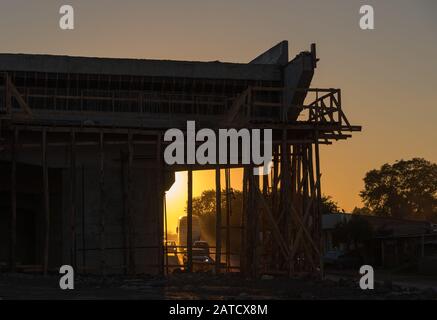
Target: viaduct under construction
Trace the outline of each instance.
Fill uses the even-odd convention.
[[[323,273],[321,257],[321,193],[319,145],[351,137],[351,133],[362,128],[350,124],[342,110],[341,90],[316,88],[310,86],[318,62],[315,44],[289,61],[287,41],[283,41],[248,63],[232,63],[96,58],[24,54],[0,54],[0,263],[9,270],[32,270],[47,273],[65,264],[73,265],[77,272],[101,274],[162,274],[166,273],[165,218],[165,193],[173,184],[175,171],[188,171],[188,189],[187,210],[189,234],[192,222],[192,170],[216,169],[216,203],[220,204],[221,194],[220,168],[226,170],[226,196],[229,188],[229,167],[244,167],[242,220],[239,226],[229,226],[220,205],[216,205],[216,245],[214,249],[217,272],[227,272],[220,262],[230,255],[229,243],[222,247],[222,230],[234,227],[240,229],[241,243],[238,267],[245,276],[254,277],[267,273],[290,275],[301,273]],[[188,120],[194,120],[199,128],[273,129],[273,166],[270,175],[253,176],[253,165],[167,165],[163,160],[164,132],[171,127],[185,130]],[[188,271],[192,268],[192,239],[187,237]]]

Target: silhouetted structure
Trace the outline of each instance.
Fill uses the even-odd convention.
[[[46,272],[63,264],[71,264],[83,272],[118,273],[164,273],[163,241],[164,237],[164,195],[173,182],[175,170],[189,170],[189,196],[192,188],[191,170],[227,168],[232,166],[166,165],[163,161],[163,134],[167,128],[186,129],[186,120],[196,120],[197,127],[222,128],[273,128],[274,150],[272,175],[262,177],[263,190],[257,176],[252,175],[252,166],[244,166],[244,212],[241,226],[231,226],[219,217],[217,229],[240,227],[242,236],[241,270],[247,275],[256,276],[262,272],[287,273],[320,272],[321,220],[319,205],[321,195],[319,145],[351,137],[348,132],[359,131],[360,126],[351,126],[342,110],[340,89],[311,89],[310,85],[317,63],[315,45],[307,52],[302,52],[289,62],[288,44],[285,40],[247,64],[232,63],[90,58],[42,55],[0,54],[1,194],[1,260],[8,260],[11,268],[33,266]],[[222,252],[220,235],[218,231],[216,254],[218,258],[225,254],[230,269],[230,245]],[[188,222],[192,214],[190,196],[188,202]],[[189,262],[192,244],[188,241]],[[220,186],[216,197],[220,200]],[[221,185],[217,174],[217,186]]]

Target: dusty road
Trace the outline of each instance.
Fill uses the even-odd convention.
[[[437,292],[430,289],[423,290],[394,286],[376,285],[375,290],[361,290],[355,280],[349,279],[330,280],[294,279],[277,278],[252,281],[242,279],[233,274],[216,276],[203,274],[183,274],[173,275],[166,279],[147,276],[134,278],[111,277],[106,279],[78,276],[75,280],[75,289],[64,291],[59,289],[59,277],[55,275],[44,277],[40,275],[18,274],[0,274],[0,299],[135,299],[220,299],[239,299],[243,300],[258,299],[430,299],[437,300]]]

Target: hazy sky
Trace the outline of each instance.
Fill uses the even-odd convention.
[[[332,196],[344,209],[349,210],[360,204],[358,193],[363,187],[362,178],[367,171],[384,163],[418,156],[436,162],[437,156],[435,123],[437,119],[437,0],[382,0],[378,1],[276,0],[265,1],[251,0],[173,0],[150,1],[146,0],[82,0],[66,1],[44,0],[0,0],[0,52],[43,53],[91,56],[149,58],[186,60],[247,62],[261,52],[282,40],[290,41],[290,56],[309,48],[310,43],[316,42],[320,61],[312,87],[341,87],[343,96],[343,109],[352,123],[362,125],[364,132],[355,134],[352,139],[322,148],[322,184],[324,193]],[[75,9],[75,31],[63,31],[58,28],[59,9],[62,4],[72,4]],[[182,213],[185,200],[183,173],[178,180],[181,187],[172,191],[168,208],[174,217]],[[362,31],[359,27],[359,7],[364,4],[372,4],[375,10],[375,31]],[[195,196],[204,188],[212,187],[212,175],[204,174],[202,182],[195,180]]]

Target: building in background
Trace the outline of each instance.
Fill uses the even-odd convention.
[[[437,230],[435,225],[427,221],[423,221],[376,216],[370,215],[357,215],[345,213],[340,213],[336,214],[323,214],[322,235],[325,253],[338,251],[345,255],[353,253],[361,257],[363,262],[374,266],[394,269],[418,271],[422,273],[436,273],[437,268]],[[352,238],[351,241],[344,241],[343,231],[354,219],[359,222],[355,225],[368,225],[372,231],[369,235],[368,239],[363,238],[355,243]],[[352,226],[351,231],[360,232],[353,229]]]

